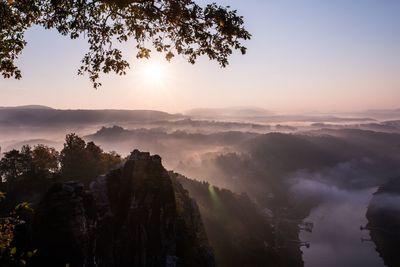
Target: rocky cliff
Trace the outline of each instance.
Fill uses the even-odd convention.
[[[155,156],[135,150],[123,165],[105,175],[99,177],[92,182],[89,190],[85,190],[82,184],[76,182],[60,183],[53,185],[41,201],[35,215],[32,226],[33,244],[38,250],[35,262],[35,266],[107,266],[168,267],[181,266],[206,267],[215,265],[212,249],[209,245],[197,205],[178,184],[173,185],[167,171],[162,167],[160,156]]]
[[[371,239],[376,244],[376,249],[384,261],[386,266],[391,267],[396,267],[400,266],[400,255],[398,249],[400,246],[400,179],[393,179],[380,187],[374,195],[370,202],[366,216],[368,220],[368,223],[366,227],[370,232]]]

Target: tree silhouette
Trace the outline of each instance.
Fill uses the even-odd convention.
[[[33,162],[36,171],[41,172],[54,172],[58,171],[59,166],[58,161],[59,153],[54,149],[56,148],[46,146],[42,144],[40,144],[35,146],[32,152]]]
[[[14,179],[21,175],[22,171],[22,166],[21,168],[22,162],[21,155],[19,151],[14,149],[5,153],[4,152],[4,156],[1,160],[0,163],[0,175],[3,181],[9,181]]]
[[[66,179],[75,179],[81,181],[79,182],[88,183],[99,175],[104,173],[122,161],[121,156],[114,152],[106,153],[98,146],[92,142],[85,143],[84,139],[73,133],[66,136],[66,141],[63,148],[60,153],[61,174]]]
[[[61,171],[62,175],[68,179],[77,179],[82,180],[87,179],[88,174],[85,170],[86,170],[86,159],[87,161],[86,154],[87,156],[86,149],[86,144],[84,140],[75,134],[69,134],[66,136],[66,140],[64,144],[64,148],[61,150],[60,157]]]
[[[4,153],[3,157],[0,161],[0,180],[10,182],[14,181],[23,176],[28,174],[28,172],[32,171],[33,167],[32,156],[32,151],[30,147],[26,145],[21,148],[21,151],[14,149]]]
[[[48,29],[56,28],[60,34],[69,36],[72,40],[82,36],[87,38],[89,45],[89,50],[84,56],[78,74],[87,73],[95,88],[102,84],[98,82],[99,74],[113,72],[120,75],[125,74],[129,64],[124,58],[121,51],[115,47],[115,43],[126,42],[131,39],[135,41],[137,52],[137,58],[149,58],[152,52],[151,48],[164,54],[168,62],[177,54],[184,56],[188,62],[194,64],[199,56],[206,55],[212,60],[216,60],[224,68],[228,63],[228,58],[235,50],[239,50],[243,55],[247,48],[243,46],[242,41],[250,39],[251,35],[244,27],[243,17],[229,7],[219,6],[214,3],[202,6],[191,0],[69,0],[65,1],[57,0],[0,0],[0,71],[5,78],[15,77],[21,79],[21,72],[14,63],[25,46],[24,32],[33,25],[40,25]]]

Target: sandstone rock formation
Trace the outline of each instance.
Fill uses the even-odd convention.
[[[206,235],[196,203],[190,198],[182,187],[173,185],[167,171],[162,167],[160,156],[155,156],[135,150],[124,164],[105,175],[99,177],[92,182],[88,191],[78,182],[61,183],[53,185],[42,200],[36,213],[33,225],[33,244],[38,250],[35,266],[79,266],[158,267],[165,266],[206,267],[215,265],[213,253],[208,243]]]

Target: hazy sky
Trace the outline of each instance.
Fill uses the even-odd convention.
[[[125,54],[131,61],[132,66],[128,76],[117,77],[112,75],[102,77],[103,86],[95,91],[87,78],[75,75],[86,48],[85,40],[70,40],[52,31],[46,31],[37,27],[28,31],[26,36],[29,43],[18,63],[23,72],[23,79],[19,81],[0,79],[0,106],[31,104],[41,104],[59,108],[97,108],[154,109],[177,112],[196,107],[256,106],[274,110],[347,110],[377,108],[400,108],[400,0],[222,0],[216,2],[234,7],[245,17],[247,27],[254,37],[247,44],[249,50],[246,56],[234,55],[228,68],[220,69],[217,63],[204,58],[193,66],[178,58],[168,64],[155,54],[149,63],[154,65],[162,64],[166,76],[161,84],[152,84],[144,73],[149,62],[136,61],[132,43],[124,47]]]

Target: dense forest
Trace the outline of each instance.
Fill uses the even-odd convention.
[[[105,152],[93,142],[86,142],[74,133],[66,136],[63,149],[59,152],[54,148],[39,144],[32,147],[25,145],[19,150],[14,149],[4,153],[0,161],[1,187],[2,197],[0,205],[2,222],[1,259],[2,266],[39,266],[44,263],[51,263],[54,267],[69,264],[80,267],[83,262],[89,263],[90,253],[100,261],[110,261],[87,248],[81,244],[96,244],[99,249],[103,241],[104,227],[98,226],[107,222],[102,216],[104,200],[99,200],[99,191],[107,190],[106,196],[112,218],[111,227],[123,235],[129,234],[126,229],[138,224],[146,227],[161,227],[159,222],[143,221],[149,211],[156,212],[158,205],[173,205],[169,220],[176,221],[175,234],[179,234],[174,242],[178,260],[178,266],[211,266],[214,258],[217,266],[286,266],[283,262],[288,259],[292,261],[291,266],[302,266],[301,255],[296,244],[291,245],[292,252],[277,252],[279,242],[274,231],[276,224],[271,211],[267,211],[244,194],[237,194],[225,189],[221,189],[208,183],[192,180],[173,172],[165,173],[161,165],[156,164],[162,160],[157,156],[150,157],[145,153],[134,152],[124,158],[114,152]],[[138,217],[123,217],[134,211],[124,211],[125,204],[133,194],[138,203],[134,212]],[[115,246],[123,246],[123,250],[134,248],[118,236],[114,237]],[[95,237],[88,232],[79,230],[74,225],[82,225],[86,229],[96,228],[98,232]],[[148,240],[133,247],[151,253],[145,244],[157,242]],[[122,258],[119,266],[127,266],[125,261],[131,262],[125,255],[116,253]],[[172,201],[168,196],[168,190],[172,190],[175,196]],[[130,240],[137,240],[142,234],[134,234]],[[296,239],[297,227],[290,227],[290,231],[294,232]],[[75,241],[79,248],[71,250]],[[125,191],[132,185],[132,192]],[[155,194],[149,200],[149,194]],[[54,245],[60,248],[54,251]],[[107,189],[99,190],[104,185]],[[141,203],[140,194],[144,197]],[[164,211],[159,216],[163,217]]]

